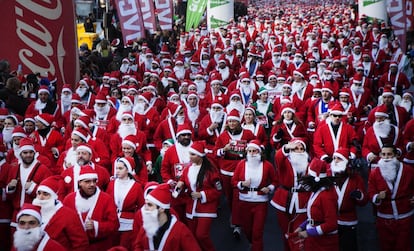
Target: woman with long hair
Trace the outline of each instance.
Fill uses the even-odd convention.
[[[213,166],[206,156],[204,142],[194,142],[191,146],[189,151],[191,164],[188,168],[184,169],[183,173],[180,180],[176,185],[176,189],[172,196],[177,195],[177,192],[184,191],[189,196],[186,205],[186,211],[187,225],[197,240],[203,251],[214,251],[215,249],[212,241],[210,237],[210,232],[212,219],[217,217],[217,208],[219,203],[222,187],[219,173],[216,167]]]
[[[106,191],[114,200],[117,207],[120,226],[118,234],[114,239],[114,245],[120,245],[130,250],[132,249],[133,237],[133,221],[136,211],[144,205],[144,200],[143,191],[141,185],[137,182],[132,174],[135,163],[134,159],[131,157],[123,157],[116,160],[115,169],[115,174],[114,179],[111,180]]]
[[[261,144],[266,146],[268,141],[264,127],[258,123],[257,124],[256,117],[256,112],[254,106],[250,106],[245,109],[244,116],[244,120],[242,124],[242,128],[245,129],[252,131],[252,132],[256,138],[257,139],[259,140]]]
[[[293,138],[307,138],[306,128],[305,127],[295,114],[296,110],[291,103],[286,103],[288,104],[283,105],[281,109],[280,118],[274,122],[274,125],[272,129],[271,136],[271,140],[276,150],[281,148],[282,146],[286,144]]]

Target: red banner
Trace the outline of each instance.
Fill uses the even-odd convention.
[[[407,23],[406,10],[406,0],[388,0],[387,3],[387,9],[388,13],[392,26],[394,34],[399,40],[400,41],[402,50],[405,51],[406,49],[406,33],[407,29],[406,27]]]
[[[43,75],[47,73],[53,77],[57,78],[59,87],[63,83],[73,84],[77,82],[79,78],[79,72],[78,51],[77,46],[74,4],[73,1],[61,0],[40,1],[30,0],[0,0],[0,15],[2,19],[0,23],[0,29],[3,35],[0,41],[0,58],[8,60],[11,64],[11,69],[15,71],[21,63],[23,74],[35,73],[39,72]]]
[[[156,22],[154,8],[154,4],[153,0],[139,0],[142,14],[142,18],[144,23],[145,30],[146,29],[152,34],[154,34],[156,30]]]
[[[414,1],[412,0],[406,0],[406,7],[407,25],[407,31],[414,31],[414,20],[413,3]]]
[[[145,38],[145,32],[140,5],[139,0],[115,0],[115,3],[120,23],[123,36],[124,44],[126,44],[130,40],[136,40],[140,38]]]
[[[155,5],[157,9],[158,19],[161,30],[172,30],[172,26],[173,8],[173,1],[169,0],[155,0]]]

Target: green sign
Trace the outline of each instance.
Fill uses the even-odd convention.
[[[228,4],[231,2],[228,0],[211,0],[210,3],[210,8],[213,8],[224,5]]]
[[[375,3],[383,1],[384,0],[363,0],[363,5],[364,7],[372,4],[376,4]]]

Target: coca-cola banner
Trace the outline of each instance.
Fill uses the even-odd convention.
[[[410,19],[407,18],[406,11],[406,0],[387,0],[387,9],[388,15],[390,19],[394,33],[394,34],[399,40],[400,41],[402,50],[405,51],[406,49],[406,35],[407,27],[410,26],[410,25],[407,26],[407,23]]]
[[[158,19],[161,30],[172,30],[172,26],[173,8],[173,1],[169,0],[155,0],[155,7],[156,5]]]
[[[115,0],[115,3],[122,31],[124,44],[126,44],[130,40],[136,40],[140,38],[145,38],[145,32],[144,23],[142,17],[141,9],[140,5],[139,0]]]
[[[0,59],[7,59],[11,64],[11,69],[14,70],[21,64],[23,74],[34,73],[41,73],[41,75],[56,77],[60,86],[63,83],[73,84],[77,82],[79,78],[79,70],[75,16],[74,1],[60,0],[39,1],[33,0],[0,0],[0,14],[1,18],[0,27],[2,34],[0,41]]]
[[[154,4],[153,0],[139,0],[142,14],[142,18],[144,23],[144,27],[150,32],[148,33],[154,34],[156,29],[156,22],[154,8]]]

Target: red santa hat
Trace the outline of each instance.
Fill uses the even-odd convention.
[[[345,161],[348,161],[350,154],[350,152],[348,148],[345,148],[341,147],[337,149],[333,155],[333,157],[337,157]]]
[[[190,127],[185,123],[181,125],[178,125],[176,136],[177,137],[183,134],[192,134],[192,131]]]
[[[39,185],[37,189],[37,191],[41,191],[49,193],[53,199],[58,199],[58,195],[60,186],[60,182],[62,181],[62,177],[59,175],[53,175],[55,176],[50,176],[43,180]]]
[[[229,112],[231,113],[228,113],[227,117],[227,121],[231,120],[235,120],[239,122],[241,121],[240,115],[238,110],[236,109],[234,109]]]
[[[391,63],[390,61],[389,67],[398,67],[398,66],[397,62],[393,61]]]
[[[182,107],[182,106],[172,102],[169,102],[167,105],[168,110],[173,117],[175,117],[179,112]]]
[[[150,181],[146,183],[144,187],[144,198],[146,198],[149,193],[156,188],[159,184],[159,183],[154,181]]]
[[[391,88],[387,87],[386,86],[383,90],[382,97],[389,96],[394,96],[394,94]]]
[[[389,117],[388,113],[388,109],[387,109],[386,105],[383,104],[383,105],[377,107],[376,111],[375,112],[375,116],[380,116],[388,118]]]
[[[239,89],[237,89],[233,90],[230,94],[229,99],[230,101],[234,96],[235,98],[235,96],[240,98],[241,100],[241,95]]]
[[[226,56],[227,55],[224,54],[220,55],[218,62],[219,63],[223,62],[224,63],[227,65],[227,61]]]
[[[66,91],[67,91],[71,93],[72,93],[71,85],[67,84],[64,84],[62,88],[62,93]]]
[[[303,79],[305,77],[303,73],[299,70],[294,70],[293,72],[294,76],[295,74],[301,76]]]
[[[168,76],[168,80],[170,81],[174,81],[172,82],[178,83],[178,80],[174,72],[173,72]]]
[[[77,124],[86,129],[89,129],[89,125],[91,121],[90,122],[90,117],[85,115],[86,116],[81,116],[77,118],[74,122],[75,126]]]
[[[250,81],[250,77],[249,73],[245,72],[247,73],[245,73],[241,76],[240,81]]]
[[[346,96],[350,96],[350,89],[346,87],[343,87],[339,92],[339,96],[343,95]]]
[[[81,84],[86,86],[86,88],[90,88],[89,87],[88,79],[87,78],[83,78],[85,79],[81,79],[77,84],[77,86],[78,88]]]
[[[294,137],[296,138],[292,138],[289,142],[290,143],[296,144],[298,143],[302,144],[302,145],[306,151],[307,148],[307,145],[306,144],[307,140],[304,138],[298,137]]]
[[[53,115],[47,113],[43,113],[38,115],[35,117],[35,121],[36,120],[40,122],[46,126],[52,126],[50,125],[54,122],[54,118]]]
[[[129,103],[133,105],[134,103],[134,96],[130,95],[125,95],[127,96],[123,96],[121,100],[122,101],[123,100],[127,100]]]
[[[192,153],[200,157],[202,157],[206,156],[206,154],[205,149],[206,151],[205,145],[203,141],[195,141],[197,142],[192,142],[194,143],[190,146],[189,153]]]
[[[259,150],[259,152],[262,152],[264,148],[264,146],[262,144],[259,140],[255,139],[256,140],[252,140],[247,144],[246,149],[249,148],[253,148]]]
[[[88,152],[92,155],[93,154],[93,150],[92,150],[91,146],[85,143],[83,143],[79,145],[76,149],[77,153],[79,151],[84,151]]]
[[[211,80],[210,84],[213,85],[211,84],[217,83],[221,84],[222,80],[221,75],[219,74],[214,74],[211,79]]]
[[[134,167],[133,169],[134,166],[135,168],[135,163],[134,158],[130,157],[122,157],[117,159],[117,162],[119,162],[123,163],[126,167],[128,171],[128,173],[133,174]]]
[[[284,104],[281,108],[280,116],[281,114],[282,116],[285,111],[289,111],[293,113],[297,112],[296,111],[296,110],[292,103],[288,103]]]
[[[88,179],[98,179],[98,175],[96,171],[96,170],[93,169],[92,166],[88,165],[83,165],[85,166],[81,166],[81,169],[78,177],[78,181],[80,181]]]
[[[8,109],[6,108],[0,108],[0,119],[5,119],[8,114]]]
[[[131,111],[126,111],[122,113],[121,118],[121,119],[126,117],[127,118],[132,118],[130,119],[134,120],[134,116]]]
[[[331,93],[332,95],[333,93],[333,88],[331,83],[329,82],[325,82],[321,89],[323,91],[327,91]]]
[[[107,103],[107,99],[105,95],[101,92],[99,93],[98,93],[95,99],[95,103],[99,103],[103,104]]]
[[[162,183],[164,184],[160,184],[156,187],[147,195],[146,200],[151,201],[149,202],[153,203],[161,208],[166,209],[170,209],[170,205],[172,198],[170,189],[170,185],[166,183]]]
[[[81,127],[80,128],[76,128],[76,129],[72,131],[72,134],[77,136],[81,138],[84,142],[87,142],[88,140],[89,134],[89,130],[85,128]]]
[[[328,173],[327,172],[328,168],[325,166],[327,165],[326,162],[321,160],[317,158],[314,158],[309,165],[308,171],[308,175],[312,176],[316,182],[319,182],[321,178],[325,178],[328,177]]]
[[[213,101],[211,105],[211,107],[220,106],[223,110],[225,105],[224,102],[225,101],[224,98],[221,96],[216,96]]]
[[[81,100],[80,96],[76,93],[73,93],[72,95],[71,102],[73,104],[81,104]]]
[[[16,217],[16,218],[18,221],[20,217],[24,215],[29,215],[34,217],[40,222],[38,223],[42,223],[41,211],[41,207],[28,203],[24,203],[21,208]]]
[[[38,94],[42,93],[46,93],[50,95],[50,94],[49,90],[47,86],[41,85],[43,86],[40,86],[38,90]]]
[[[27,136],[23,128],[24,127],[18,126],[16,126],[13,130],[12,134],[12,138],[16,137],[20,137],[25,138]]]
[[[188,94],[187,99],[190,97],[197,97],[195,98],[199,99],[199,97],[197,93],[198,92],[193,91],[189,91]]]
[[[109,80],[110,78],[110,73],[109,72],[105,72],[103,75],[102,79],[105,80]]]
[[[25,151],[35,151],[34,144],[32,139],[28,137],[24,137],[26,138],[21,139],[19,143],[19,150],[20,152]]]
[[[149,105],[152,98],[152,93],[150,92],[145,92],[141,94],[137,97],[143,99],[145,103],[146,101],[147,105],[148,103]]]
[[[339,103],[338,103],[334,105],[333,106],[330,110],[329,108],[329,113],[335,115],[344,115],[344,113],[345,113],[343,108],[341,104]]]
[[[134,135],[130,135],[126,136],[122,141],[122,144],[126,144],[130,146],[135,150],[139,145],[139,143],[137,137]]]

